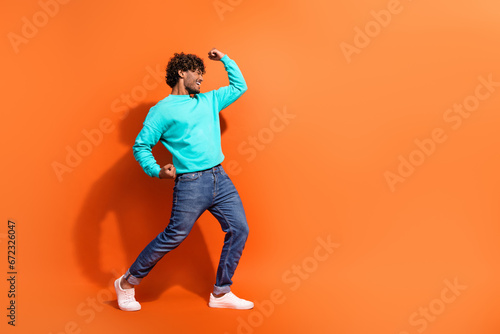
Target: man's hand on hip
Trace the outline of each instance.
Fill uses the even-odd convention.
[[[213,49],[209,51],[208,55],[209,59],[214,60],[220,60],[225,54],[219,51],[218,49],[214,48]]]
[[[176,176],[176,169],[173,164],[168,164],[164,166],[163,166],[160,171],[159,176],[160,179],[175,178]]]

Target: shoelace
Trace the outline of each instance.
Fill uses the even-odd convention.
[[[242,304],[246,301],[238,297],[231,292],[229,292],[223,297],[224,299],[223,301],[227,303],[233,303]]]
[[[134,294],[134,290],[130,289],[125,289],[124,291],[124,295],[123,302],[127,303],[134,302],[135,302]]]

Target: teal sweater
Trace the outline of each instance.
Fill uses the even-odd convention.
[[[223,161],[224,157],[221,147],[221,138],[219,117],[218,113],[239,98],[247,89],[245,81],[236,63],[226,55],[221,60],[228,74],[229,80],[229,86],[224,87],[204,93],[195,94],[193,98],[188,95],[169,95],[151,108],[136,139],[133,149],[134,156],[146,173],[153,177],[159,177],[160,167],[152,154],[152,148],[159,141],[169,150],[173,157],[173,163],[177,173],[184,173],[204,170],[217,165]]]

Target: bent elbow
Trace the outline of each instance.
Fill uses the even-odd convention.
[[[245,84],[247,83],[243,83],[241,87],[240,86],[240,90],[241,94],[245,93],[248,89],[247,85]]]

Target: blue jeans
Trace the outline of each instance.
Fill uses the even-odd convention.
[[[197,219],[207,210],[218,220],[225,234],[224,243],[217,271],[214,289],[214,294],[226,293],[230,291],[231,279],[239,262],[249,231],[243,206],[238,193],[232,182],[221,166],[219,165],[208,170],[178,175],[175,180],[172,210],[169,224],[158,236],[147,245],[126,273],[125,278],[130,284],[137,285],[151,270],[164,255],[178,246],[188,235]]]

